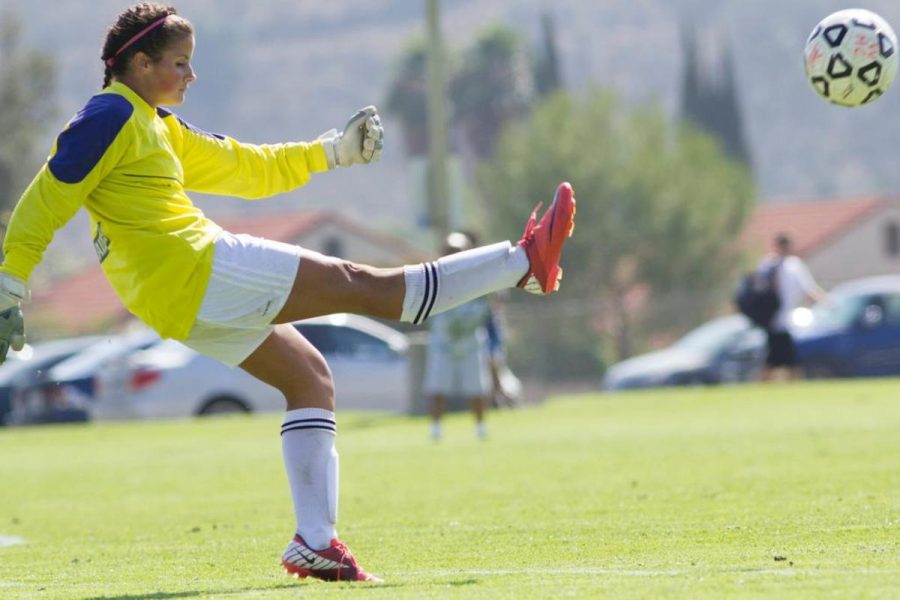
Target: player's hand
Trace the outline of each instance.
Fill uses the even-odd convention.
[[[10,348],[17,351],[22,349],[25,344],[24,321],[21,307],[17,304],[12,307],[0,312],[0,364],[4,363]]]
[[[376,107],[369,106],[362,109],[352,116],[342,132],[333,129],[319,136],[325,147],[330,168],[339,167],[347,167],[357,164],[367,164],[379,160],[383,146],[383,130]]]
[[[30,290],[27,282],[16,276],[5,273],[0,273],[0,364],[4,363],[9,349],[21,350],[25,345],[24,323],[20,303],[30,301]]]

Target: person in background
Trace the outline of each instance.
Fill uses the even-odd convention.
[[[430,402],[431,436],[434,440],[440,440],[444,434],[442,420],[450,398],[462,398],[470,406],[475,418],[476,434],[481,440],[487,437],[485,414],[493,388],[489,346],[488,324],[493,315],[487,298],[481,297],[434,316],[430,321],[423,385],[423,392]],[[447,236],[442,252],[448,256],[472,248],[472,238],[464,232],[454,232]]]
[[[759,271],[774,269],[775,289],[780,302],[779,308],[767,329],[767,355],[761,377],[763,381],[774,380],[782,371],[785,378],[793,380],[802,378],[802,371],[799,367],[795,345],[790,329],[791,313],[809,299],[819,303],[827,298],[827,294],[816,282],[803,260],[794,254],[791,240],[785,233],[775,237],[773,253],[761,260]]]
[[[492,382],[489,394],[489,407],[498,408],[504,407],[511,408],[522,405],[522,383],[509,368],[506,358],[506,328],[502,314],[502,300],[508,296],[507,290],[502,290],[489,296],[489,314],[485,325],[487,334],[488,364]],[[480,241],[478,235],[469,229],[461,232],[467,236],[471,247],[479,245]]]

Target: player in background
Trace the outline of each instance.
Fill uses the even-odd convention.
[[[101,56],[105,70],[102,90],[88,101],[57,138],[49,158],[23,194],[12,215],[4,242],[4,260],[0,270],[0,359],[25,342],[21,305],[30,299],[28,279],[55,233],[83,206],[90,217],[95,248],[105,274],[126,308],[166,338],[173,338],[198,351],[241,368],[284,393],[287,411],[281,429],[284,462],[296,517],[296,534],[283,555],[282,564],[293,575],[331,580],[378,580],[362,570],[336,533],[338,482],[334,388],[329,368],[321,354],[289,323],[341,311],[416,323],[485,294],[517,285],[535,293],[550,293],[558,287],[561,270],[558,264],[564,241],[572,232],[575,207],[571,186],[561,183],[553,202],[539,222],[534,212],[519,243],[504,242],[462,252],[432,262],[382,269],[333,258],[299,247],[224,231],[189,201],[188,191],[256,199],[288,191],[304,185],[313,173],[375,162],[381,153],[383,131],[374,106],[357,112],[342,131],[331,130],[315,141],[264,145],[243,144],[227,136],[210,134],[191,126],[164,107],[180,105],[196,76],[191,64],[194,47],[193,26],[171,7],[148,2],[125,9],[107,32]]]
[[[760,272],[773,271],[776,292],[779,300],[779,307],[766,330],[767,336],[767,354],[761,377],[762,381],[772,381],[782,371],[789,380],[802,379],[803,373],[799,365],[795,343],[790,329],[791,313],[806,300],[821,302],[827,301],[827,294],[818,284],[802,259],[794,254],[791,239],[787,234],[779,234],[774,239],[773,252],[762,260],[758,268]]]
[[[429,333],[423,382],[423,393],[430,399],[431,437],[436,441],[444,437],[442,420],[449,399],[459,397],[464,399],[471,408],[475,419],[477,436],[481,439],[487,438],[487,430],[484,418],[492,386],[488,333],[487,326],[492,313],[487,297],[480,297],[433,316],[430,320]],[[472,239],[463,232],[454,232],[447,236],[442,250],[445,256],[472,249]]]

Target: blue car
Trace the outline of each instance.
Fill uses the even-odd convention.
[[[807,311],[794,314],[794,334],[800,363],[807,377],[816,378],[893,376],[900,375],[900,276],[883,276],[854,280],[837,286],[829,292],[828,300]]]
[[[22,387],[39,383],[43,378],[48,370],[57,364],[71,357],[98,340],[98,336],[86,336],[76,338],[62,339],[31,345],[27,345],[20,351],[10,351],[6,361],[0,368],[0,425],[5,425],[12,408],[12,397],[15,390]]]

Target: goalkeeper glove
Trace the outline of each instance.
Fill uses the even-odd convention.
[[[362,109],[352,116],[342,133],[333,128],[319,137],[325,148],[329,168],[342,167],[348,167],[355,164],[367,164],[379,160],[383,146],[383,130],[377,110],[373,105]]]
[[[26,282],[15,276],[5,273],[0,273],[0,364],[5,362],[9,349],[20,350],[24,347],[25,339],[23,315],[20,306],[20,302],[28,302],[30,298],[30,290]]]

